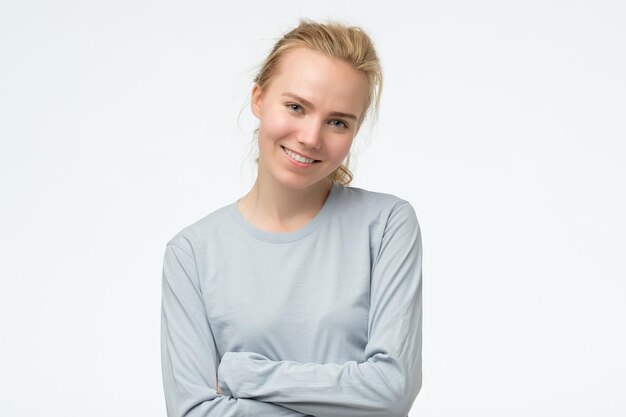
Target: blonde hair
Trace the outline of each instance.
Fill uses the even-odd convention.
[[[280,59],[289,51],[296,48],[303,47],[320,52],[329,57],[339,59],[349,64],[366,77],[367,81],[368,92],[365,104],[365,110],[362,114],[358,123],[359,128],[368,114],[373,122],[377,119],[383,82],[382,68],[371,39],[361,28],[344,24],[337,21],[330,21],[326,23],[319,23],[309,19],[300,19],[299,25],[285,34],[275,44],[271,52],[262,63],[254,81],[263,91],[275,75]],[[345,186],[353,180],[353,174],[349,169],[350,153],[345,160],[328,178]],[[254,132],[257,138],[259,127]]]

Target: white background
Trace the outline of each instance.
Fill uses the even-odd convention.
[[[0,389],[0,413],[7,416],[165,416],[160,367],[160,299],[162,258],[167,240],[185,226],[246,193],[253,183],[254,161],[247,153],[255,124],[247,102],[253,71],[277,39],[302,17],[340,19],[365,29],[375,42],[386,75],[378,126],[356,138],[357,155],[352,186],[395,194],[412,202],[422,227],[424,296],[424,383],[410,416],[551,416],[625,416],[626,221],[626,7],[622,1],[516,1],[344,2],[321,0],[313,2],[73,1],[1,1],[0,8]]]

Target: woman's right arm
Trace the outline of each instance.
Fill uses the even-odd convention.
[[[249,399],[240,399],[219,394],[216,390],[216,377],[219,364],[219,358],[200,290],[198,274],[190,243],[180,234],[167,243],[163,262],[161,324],[161,359],[164,390],[168,417],[201,417],[218,416],[222,417],[253,416],[301,417],[305,415],[277,404]]]

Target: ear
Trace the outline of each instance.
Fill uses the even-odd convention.
[[[252,88],[251,95],[251,110],[255,117],[260,119],[261,115],[261,102],[262,90],[256,82]]]

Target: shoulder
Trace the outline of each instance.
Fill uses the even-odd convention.
[[[384,221],[392,217],[413,217],[417,221],[415,210],[412,204],[406,199],[398,195],[386,192],[363,189],[364,188],[345,186],[340,194],[340,206],[341,210],[356,215],[360,213],[370,218],[375,218],[379,220]]]
[[[330,225],[339,233],[357,238],[365,235],[371,243],[371,249],[373,254],[377,253],[380,245],[384,237],[397,235],[397,231],[406,234],[420,234],[420,228],[414,207],[407,199],[392,193],[345,186],[340,189],[335,207],[336,212],[333,216],[334,220]]]
[[[166,245],[173,245],[191,254],[195,251],[194,249],[206,243],[208,237],[214,236],[219,230],[229,226],[231,223],[228,221],[230,205],[225,205],[213,211],[199,219],[183,227],[166,241]]]

